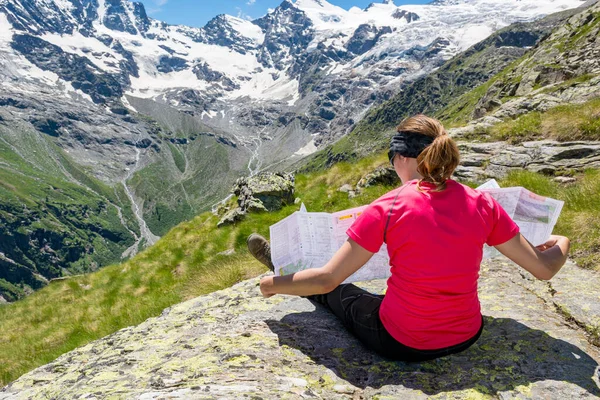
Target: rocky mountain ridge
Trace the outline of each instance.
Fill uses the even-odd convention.
[[[250,21],[220,15],[201,28],[168,25],[148,17],[142,4],[118,0],[70,0],[66,1],[2,0],[0,4],[0,136],[3,203],[0,218],[2,230],[0,292],[12,300],[56,277],[92,270],[132,254],[153,242],[181,220],[189,219],[224,198],[235,179],[268,168],[281,168],[343,134],[368,108],[390,96],[402,82],[432,69],[457,52],[500,27],[517,20],[532,19],[555,10],[574,7],[582,3],[577,0],[550,0],[534,9],[519,1],[508,13],[493,0],[398,7],[388,1],[360,9],[343,10],[324,1],[286,1],[261,19]],[[92,220],[76,226],[63,216],[88,215]]]
[[[470,127],[453,129],[458,138],[464,136],[461,132],[473,133],[470,137],[476,137],[477,133],[507,117],[517,117],[519,113],[504,113],[496,118],[492,117],[476,120],[490,110],[503,102],[492,94],[486,94],[485,90],[498,78],[498,74],[513,63],[525,59],[529,60],[524,68],[536,68],[538,79],[550,79],[542,69],[538,47],[546,49],[550,35],[566,23],[574,33],[586,28],[586,24],[571,25],[569,18],[579,20],[579,16],[593,13],[595,1],[590,1],[578,8],[554,14],[534,22],[514,24],[496,32],[486,39],[449,60],[435,71],[403,86],[401,91],[388,101],[368,112],[350,133],[335,143],[297,163],[295,167],[304,170],[326,168],[338,161],[356,159],[387,147],[390,135],[398,121],[417,113],[433,114],[450,126],[465,125],[472,120],[480,129]],[[584,73],[570,72],[569,78],[561,79],[557,74],[557,70],[553,72],[555,86],[565,89],[571,84],[575,86],[579,84],[588,87],[576,101],[582,102],[595,97],[597,82],[592,68],[587,68]],[[546,104],[538,110],[545,111],[553,106],[569,102],[577,97],[567,90],[563,102],[533,101],[521,91],[518,96],[514,90],[512,97],[507,97],[513,104],[512,110],[522,109],[521,113],[531,109],[533,104]],[[594,60],[593,39],[579,49],[579,60],[583,60],[588,53]],[[554,51],[555,63],[570,57],[560,52]],[[539,90],[545,93],[552,90],[550,86],[545,86]],[[513,86],[520,78],[512,78]],[[594,38],[592,32],[585,37]],[[578,61],[573,56],[570,61]],[[562,82],[568,79],[572,82]]]

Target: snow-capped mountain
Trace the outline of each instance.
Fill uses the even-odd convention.
[[[275,104],[281,108],[277,114],[291,112],[309,120],[307,132],[317,135],[318,144],[336,138],[370,106],[396,90],[402,81],[431,70],[445,60],[512,22],[531,20],[546,14],[581,5],[581,0],[439,0],[427,5],[409,5],[398,7],[390,0],[372,4],[364,10],[356,7],[346,10],[322,0],[287,0],[267,15],[253,22],[226,15],[217,16],[202,28],[169,25],[148,17],[142,4],[115,0],[3,0],[0,3],[1,45],[7,59],[23,66],[19,82],[40,78],[31,72],[35,65],[45,73],[55,73],[65,88],[83,92],[97,103],[116,101],[124,94],[156,100],[186,111],[207,123],[243,136],[247,129],[249,108],[261,110],[267,105]],[[101,92],[94,86],[96,78],[87,79],[93,85],[85,85],[65,64],[76,64],[97,77],[102,77],[104,87]],[[44,62],[42,53],[59,52],[70,62]],[[324,87],[334,87],[334,93],[329,93]]]
[[[261,169],[285,166],[346,134],[367,111],[399,91],[403,83],[429,72],[448,59],[497,30],[516,21],[529,21],[555,11],[581,6],[582,0],[439,0],[427,5],[396,6],[391,0],[375,3],[364,9],[354,7],[347,11],[324,0],[287,0],[263,17],[252,21],[219,14],[202,28],[166,24],[148,17],[142,4],[121,0],[0,0],[0,89],[12,98],[6,104],[38,102],[40,107],[12,113],[3,119],[29,122],[32,128],[55,137],[56,143],[97,178],[109,184],[125,181],[140,169],[154,164],[162,146],[156,130],[208,132],[246,164],[245,168],[230,166],[230,173],[254,173]],[[147,127],[140,114],[158,121],[159,127]],[[99,117],[115,122],[114,126],[94,122]],[[72,109],[85,114],[72,118]]]
[[[201,28],[171,25],[149,18],[141,4],[120,0],[0,0],[0,279],[34,288],[43,286],[46,279],[93,269],[134,253],[183,220],[189,220],[226,196],[236,178],[265,169],[283,168],[347,133],[368,110],[399,92],[406,82],[429,72],[459,52],[512,22],[533,20],[545,14],[582,5],[581,0],[438,0],[428,5],[398,7],[390,0],[346,11],[323,0],[287,0],[263,17],[253,22],[221,14]],[[508,60],[538,40],[542,31],[531,28],[537,32],[514,36],[520,51],[497,51]],[[481,74],[464,78],[472,82],[482,78]]]

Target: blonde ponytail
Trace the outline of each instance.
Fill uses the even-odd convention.
[[[419,189],[422,182],[433,183],[436,187],[435,191],[441,191],[446,189],[446,181],[451,178],[460,161],[460,156],[458,147],[454,141],[447,133],[439,121],[424,115],[417,115],[403,121],[397,128],[398,131],[408,131],[430,137],[434,139],[433,143],[425,148],[417,158],[417,171],[423,178],[419,183]]]

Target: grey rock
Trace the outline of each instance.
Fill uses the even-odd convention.
[[[588,332],[578,325],[590,322],[599,315],[597,295],[600,283],[597,273],[583,270],[569,262],[551,282],[552,290],[543,282],[531,280],[512,264],[501,258],[482,264],[479,293],[485,325],[482,335],[475,345],[464,352],[428,362],[410,364],[389,361],[365,349],[328,310],[300,297],[280,296],[263,299],[257,287],[259,278],[177,305],[135,327],[126,328],[64,355],[52,362],[24,375],[0,391],[0,399],[53,398],[113,397],[134,398],[238,398],[242,396],[270,399],[291,398],[340,399],[359,398],[441,398],[464,399],[489,396],[505,399],[537,398],[558,399],[574,398],[593,399],[600,397],[600,383],[597,373],[600,360],[600,349],[589,341]],[[373,281],[359,284],[374,293],[381,293],[386,281]],[[570,309],[571,318],[560,312],[555,303]]]
[[[369,173],[359,180],[359,181],[356,185],[356,190],[359,191],[364,188],[374,185],[378,185],[379,184],[391,186],[393,185],[397,185],[400,181],[393,167],[381,167],[370,173]]]
[[[572,177],[563,176],[559,176],[554,178],[555,181],[560,183],[563,184],[575,183],[577,180],[576,178]]]
[[[397,19],[404,19],[409,23],[416,21],[420,19],[420,17],[418,14],[404,10],[398,9],[391,16]]]
[[[232,210],[231,210],[224,215],[217,225],[219,227],[227,226],[228,225],[232,225],[244,219],[246,212],[240,209],[240,208],[236,208]]]
[[[358,27],[346,45],[347,49],[353,53],[359,55],[363,54],[373,48],[382,35],[393,32],[390,27],[385,27],[379,28],[374,25],[364,24]]]
[[[284,173],[262,173],[246,178],[239,178],[236,182],[232,191],[234,195],[238,196],[238,207],[227,212],[219,222],[217,226],[219,227],[235,223],[242,220],[247,213],[267,212],[276,211],[287,205],[296,204],[296,200],[294,195],[295,181],[292,174]]]
[[[259,212],[265,212],[269,211],[263,203],[262,201],[254,198],[250,198],[245,202],[244,206],[247,211],[256,213]]]
[[[248,178],[240,178],[236,183],[232,192],[238,197],[238,201],[239,207],[243,210],[248,210],[250,206],[269,211],[275,211],[280,209],[285,205],[293,204],[295,199],[294,195],[295,183],[293,175],[288,173],[262,173]],[[262,203],[262,207],[258,206]]]
[[[159,58],[159,63],[157,67],[157,71],[164,73],[177,72],[185,70],[189,67],[186,60],[180,57],[175,57],[163,56]]]
[[[348,193],[352,191],[353,191],[353,189],[352,185],[348,184],[345,184],[339,188],[338,191],[341,192]]]
[[[582,171],[587,168],[600,168],[600,142],[560,142],[546,140],[533,142],[525,142],[518,145],[511,145],[504,142],[484,143],[459,142],[459,148],[461,155],[461,163],[455,172],[456,177],[465,180],[476,182],[480,182],[490,178],[503,179],[510,171],[524,169],[535,172],[551,175]]]

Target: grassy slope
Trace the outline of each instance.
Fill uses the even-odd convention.
[[[544,113],[538,112],[531,112],[523,115],[514,120],[510,119],[478,132],[462,137],[473,141],[506,141],[512,144],[539,139],[551,139],[559,141],[588,140],[600,141],[600,99],[596,98],[581,104],[568,104],[555,107]]]
[[[54,283],[21,301],[0,308],[0,382],[7,383],[29,370],[49,362],[61,354],[127,326],[137,324],[159,313],[170,305],[229,286],[241,280],[265,272],[266,268],[250,257],[245,249],[245,237],[255,231],[267,236],[270,225],[297,210],[298,206],[289,206],[275,213],[249,215],[247,220],[235,226],[216,229],[217,218],[207,212],[173,229],[154,246],[123,264],[110,266],[92,274]],[[565,200],[566,206],[556,231],[570,236],[573,240],[574,254],[584,267],[597,268],[600,262],[597,238],[600,234],[600,204],[593,200],[600,195],[600,177],[597,171],[590,171],[580,178],[579,184],[565,189],[545,177],[529,173],[514,174],[501,185],[523,185],[538,193]],[[385,154],[364,158],[356,163],[340,163],[325,172],[298,175],[296,195],[313,211],[333,211],[368,203],[392,188],[382,186],[371,187],[358,197],[351,199],[336,190],[345,183],[356,184],[360,177],[377,166],[387,164]],[[218,254],[231,249],[236,251],[229,255]]]
[[[0,295],[11,302],[20,298],[32,289],[37,289],[45,284],[44,280],[68,274],[84,273],[121,260],[121,253],[135,242],[131,231],[139,235],[139,227],[129,200],[122,185],[108,186],[93,177],[93,172],[75,162],[56,144],[54,139],[33,129],[27,124],[0,124],[0,254],[0,284]],[[244,151],[219,142],[216,137],[207,136],[215,133],[189,116],[146,101],[161,123],[138,114],[139,119],[146,124],[153,141],[161,146],[148,152],[156,156],[130,179],[128,184],[144,202],[144,215],[151,230],[160,237],[182,221],[189,220],[226,196],[235,179],[246,169],[240,154]],[[114,205],[120,207],[126,227],[121,222],[117,209]],[[39,250],[47,243],[49,254]],[[55,261],[53,251],[57,251],[59,260]],[[185,137],[188,141],[175,141]]]
[[[62,260],[59,264],[71,273],[87,272],[101,266],[119,261],[122,252],[133,243],[133,236],[122,224],[116,208],[110,204],[120,206],[128,229],[136,232],[137,228],[129,202],[121,189],[113,189],[92,178],[72,162],[66,154],[44,135],[28,131],[10,132],[0,129],[0,235],[4,243],[0,245],[0,251],[18,263],[12,272],[4,271],[3,277],[13,282],[9,283],[4,279],[0,279],[0,293],[11,300],[23,296],[24,291],[44,283],[32,274],[40,273],[47,278],[61,276],[63,271],[40,252],[27,244],[31,240],[38,240],[42,248],[45,240]],[[15,151],[14,141],[19,141],[20,152]]]
[[[187,299],[228,286],[238,281],[265,271],[264,267],[249,257],[244,250],[246,236],[255,230],[268,236],[268,226],[298,209],[290,206],[276,213],[253,215],[237,226],[216,229],[217,217],[207,213],[181,224],[166,235],[156,245],[123,264],[110,266],[92,274],[56,282],[18,302],[0,307],[0,381],[6,383],[34,367],[47,363],[61,354],[126,326],[137,324],[150,317],[159,314],[164,308]],[[389,188],[377,187],[371,188],[363,195],[351,200],[334,189],[347,182],[355,184],[365,171],[371,170],[376,164],[387,163],[383,156],[376,159],[366,159],[355,165],[339,165],[325,174],[297,176],[297,194],[311,210],[335,210],[366,203],[384,193]],[[235,248],[235,254],[226,256],[218,253]]]
[[[247,172],[246,163],[250,156],[244,148],[231,146],[218,141],[218,137],[231,138],[228,133],[210,127],[189,115],[154,101],[128,96],[128,100],[139,112],[136,117],[147,122],[154,130],[152,137],[155,143],[159,144],[161,151],[155,154],[153,162],[136,173],[129,182],[138,197],[144,199],[144,217],[151,231],[158,236],[162,236],[178,223],[191,219],[201,212],[209,210],[211,206],[224,198],[237,178]],[[186,139],[178,141],[174,139]]]
[[[174,226],[182,221],[191,219],[200,212],[210,209],[211,205],[223,199],[241,172],[233,170],[230,166],[231,155],[228,148],[211,137],[200,136],[193,141],[186,145],[169,143],[163,150],[156,161],[135,174],[129,182],[136,192],[144,198],[144,216],[152,232],[160,236],[164,235]]]

